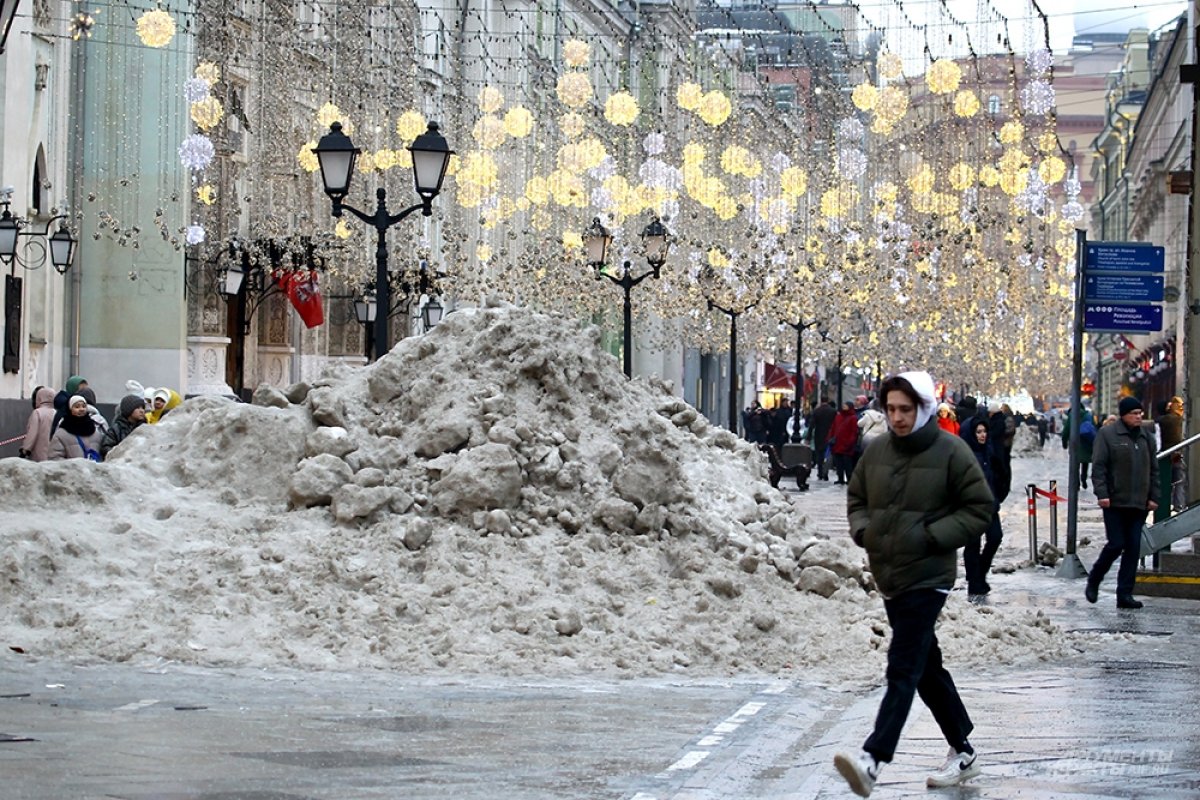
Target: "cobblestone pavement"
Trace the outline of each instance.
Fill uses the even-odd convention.
[[[299,800],[367,798],[706,800],[745,798],[784,800],[852,797],[830,765],[835,750],[856,747],[869,728],[882,691],[855,686],[828,687],[758,676],[721,680],[663,678],[632,680],[447,677],[423,678],[379,673],[201,669],[165,663],[77,666],[0,655],[0,798],[119,798],[123,800]],[[943,757],[944,746],[930,716],[918,703],[893,764],[887,767],[873,797],[1165,799],[1200,798],[1200,730],[1193,711],[1200,692],[1200,602],[1153,598],[1137,613],[1116,610],[1109,581],[1098,605],[1082,602],[1082,582],[1055,578],[1051,570],[1027,568],[993,576],[993,604],[1039,607],[1064,629],[1124,632],[1071,663],[955,674],[978,728],[972,739],[981,754],[984,774],[958,789],[925,790],[924,777]],[[997,564],[1015,564],[1028,557],[1024,496],[1010,498],[1004,509],[1006,540]],[[795,499],[820,519],[844,526],[844,488],[813,481],[814,490]],[[1065,487],[1065,458],[1056,450],[1017,462],[1016,485],[1057,477]],[[1102,536],[1098,510],[1084,506],[1080,527],[1083,563],[1090,564]]]

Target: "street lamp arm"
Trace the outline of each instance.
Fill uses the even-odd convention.
[[[414,212],[418,210],[422,210],[422,215],[427,217],[432,216],[432,210],[431,199],[413,205],[393,215],[386,217],[386,227],[389,227],[401,221]]]
[[[626,261],[624,273],[620,278],[608,273],[598,270],[596,274],[597,278],[604,277],[620,287],[627,289],[632,289],[649,277],[657,277],[657,270],[649,270],[642,274],[636,277],[631,277],[629,270],[631,263]]]

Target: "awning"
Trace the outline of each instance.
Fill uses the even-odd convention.
[[[794,391],[795,383],[793,376],[785,370],[774,364],[766,364],[764,378],[764,390],[777,391]]]

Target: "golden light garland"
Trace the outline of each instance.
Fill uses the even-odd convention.
[[[427,130],[428,123],[424,115],[416,110],[409,110],[402,113],[397,117],[395,129],[402,142],[411,142]]]
[[[161,9],[155,9],[144,12],[138,19],[136,25],[136,32],[142,43],[149,47],[156,48],[162,48],[169,44],[176,32],[176,23],[172,16],[167,12]]]
[[[636,120],[640,112],[639,105],[633,96],[627,92],[619,92],[610,96],[606,101],[604,114],[606,119],[611,123],[618,126],[629,126]]]

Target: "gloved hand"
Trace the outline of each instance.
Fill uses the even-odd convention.
[[[25,459],[29,459],[31,456],[31,451],[26,450],[23,448],[19,448],[18,454],[20,458]]]

